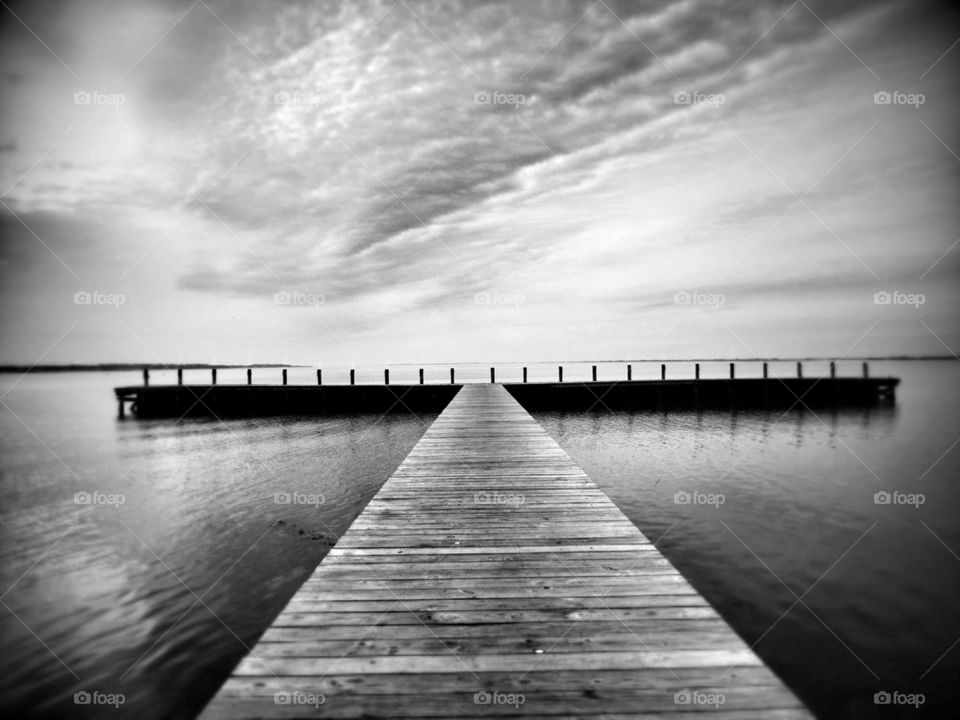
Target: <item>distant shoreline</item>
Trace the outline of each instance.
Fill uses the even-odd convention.
[[[31,366],[23,365],[0,365],[0,373],[108,372],[152,370],[174,370],[180,368],[187,370],[252,368],[310,368],[318,366],[307,365],[259,363],[255,364],[212,364],[198,363],[176,364],[141,363],[100,363],[96,364],[40,364]],[[718,362],[774,362],[861,361],[958,361],[954,356],[943,355],[939,356],[865,356],[838,358],[831,357],[709,358],[644,359],[536,361],[526,365],[567,364],[649,363]],[[476,365],[524,365],[521,361],[481,361],[477,362],[429,363],[396,363],[390,367],[424,367]]]

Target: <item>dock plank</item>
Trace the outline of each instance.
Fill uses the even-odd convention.
[[[348,717],[691,717],[706,710],[719,717],[810,718],[803,705],[684,578],[501,385],[465,385],[275,620],[205,709],[202,718]]]

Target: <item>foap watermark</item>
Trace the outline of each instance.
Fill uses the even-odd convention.
[[[281,492],[279,493],[274,493],[274,504],[283,505],[311,505],[316,507],[325,503],[325,497],[323,494],[313,493],[291,492]]]
[[[525,498],[523,494],[492,492],[478,492],[474,494],[474,503],[484,505],[506,505],[517,506],[525,503]]]
[[[126,500],[125,495],[117,493],[105,493],[97,491],[90,492],[84,491],[74,493],[74,504],[79,505],[107,505],[117,508],[121,505],[125,504]]]
[[[925,495],[921,493],[906,493],[894,490],[895,491],[879,491],[874,494],[874,504],[879,505],[909,505],[918,508],[925,503]]]
[[[925,95],[921,93],[906,93],[898,90],[896,91],[879,91],[874,93],[873,98],[874,105],[909,105],[918,108],[925,103]]]
[[[714,307],[719,307],[725,303],[726,299],[724,295],[719,293],[711,293],[696,291],[679,291],[674,294],[674,303],[678,305],[684,305]]]
[[[496,691],[479,690],[475,693],[473,697],[474,704],[481,705],[509,705],[517,708],[525,703],[525,695],[517,693],[507,693]]]
[[[87,91],[78,91],[73,94],[73,102],[77,105],[99,105],[117,107],[125,104],[126,100],[125,95],[118,93],[105,93],[97,91]]]
[[[678,505],[711,505],[717,508],[721,505],[725,503],[725,495],[721,493],[712,493],[679,491],[674,494],[674,503]]]
[[[274,305],[301,306],[319,306],[325,303],[325,297],[323,294],[307,293],[297,291],[280,291],[274,294]]]
[[[895,691],[879,691],[874,694],[873,700],[875,705],[909,705],[917,708],[925,703],[925,695],[922,693],[906,693],[894,690]]]
[[[317,708],[321,705],[325,704],[326,699],[324,694],[318,693],[303,692],[298,690],[293,690],[289,691],[281,691],[275,692],[273,701],[275,705],[291,705],[304,706],[308,705]]]
[[[673,98],[674,104],[681,105],[707,105],[713,107],[718,107],[726,102],[725,95],[719,93],[711,94],[695,91],[680,91],[674,93]]]
[[[81,690],[73,694],[73,701],[75,705],[110,705],[117,708],[125,703],[125,695],[122,693],[107,693],[96,690],[91,691]]]
[[[723,693],[705,692],[693,689],[683,689],[678,691],[674,695],[674,705],[681,705],[711,706],[716,709],[725,703],[725,696]]]
[[[524,295],[519,293],[508,293],[496,291],[485,291],[474,294],[474,304],[478,305],[501,306],[518,306],[524,303],[526,299]]]
[[[480,105],[507,106],[513,106],[516,110],[522,105],[526,104],[526,96],[518,93],[506,93],[498,91],[479,91],[474,94],[474,103]]]
[[[925,295],[921,293],[908,293],[896,290],[894,291],[879,291],[874,293],[873,300],[874,304],[879,305],[911,305],[916,308],[918,308],[925,303]]]
[[[306,93],[299,91],[290,92],[286,91],[282,91],[274,94],[273,99],[274,104],[282,106],[287,105],[293,106],[316,107],[320,105],[325,101],[323,95],[312,93]]]
[[[77,291],[72,298],[75,305],[85,305],[110,306],[117,309],[126,302],[126,298],[124,294],[120,293],[106,293],[98,291]]]

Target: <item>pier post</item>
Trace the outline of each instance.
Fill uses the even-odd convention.
[[[700,379],[700,363],[695,363],[695,379],[698,380]]]
[[[246,371],[247,385],[252,385],[252,369],[248,368]]]
[[[731,362],[730,364],[729,362],[729,376],[731,380],[735,379],[735,363]]]
[[[216,368],[212,368],[212,376],[211,374],[212,381],[212,385],[216,385],[217,383],[217,370]]]
[[[666,378],[666,366],[665,364],[661,364],[661,379],[663,382]]]
[[[562,383],[563,381],[563,367],[559,365],[558,370],[558,374],[559,382]]]
[[[632,380],[632,365],[628,363],[627,368],[627,380],[630,381]]]
[[[767,384],[767,380],[768,372],[767,363],[763,363],[763,405],[764,411],[770,407],[770,388]]]
[[[351,368],[350,373],[350,384],[351,386],[355,384],[355,370]]]
[[[389,379],[389,369],[385,369],[384,372],[384,382],[385,386],[390,384]]]
[[[830,365],[830,375],[831,379],[836,379],[836,362],[831,360]]]
[[[282,370],[282,383],[284,386],[287,385],[287,369],[285,368],[283,369]]]
[[[490,381],[491,383],[495,383],[495,368],[491,367],[490,370]]]
[[[527,383],[527,367],[523,367],[523,383]]]
[[[143,370],[143,382],[144,386],[149,386],[149,371],[146,367]]]
[[[802,370],[802,364],[801,362],[797,362],[797,375],[798,379],[803,377]]]
[[[451,384],[455,384],[455,373],[454,368],[450,368],[450,382]]]
[[[869,373],[868,362],[863,362],[862,365],[862,371],[864,379],[869,378]]]
[[[183,369],[178,367],[177,372],[177,382],[178,386],[183,384]]]
[[[118,400],[118,416],[120,419],[124,419],[125,415],[124,401],[122,397]]]
[[[768,377],[768,364],[767,362],[763,362],[763,368],[762,373],[763,379],[767,379]]]
[[[316,371],[317,383],[317,385],[322,385],[322,370],[318,368]]]
[[[419,370],[419,384],[422,385],[424,384],[424,371],[421,367]]]

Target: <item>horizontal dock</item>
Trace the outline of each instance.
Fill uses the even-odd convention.
[[[893,405],[898,378],[843,377],[769,378],[666,380],[640,380],[503,384],[510,394],[528,410],[565,410],[748,409]],[[225,417],[287,415],[331,415],[373,412],[440,412],[462,386],[458,384],[374,385],[222,385],[204,384],[115,387],[119,416],[124,417],[129,409],[137,418],[175,418],[195,416]]]
[[[642,716],[746,718],[809,718],[807,710],[732,629],[500,384],[465,385],[241,662],[204,711],[202,718],[335,717],[339,718],[428,717],[436,718],[509,716],[634,718]]]

